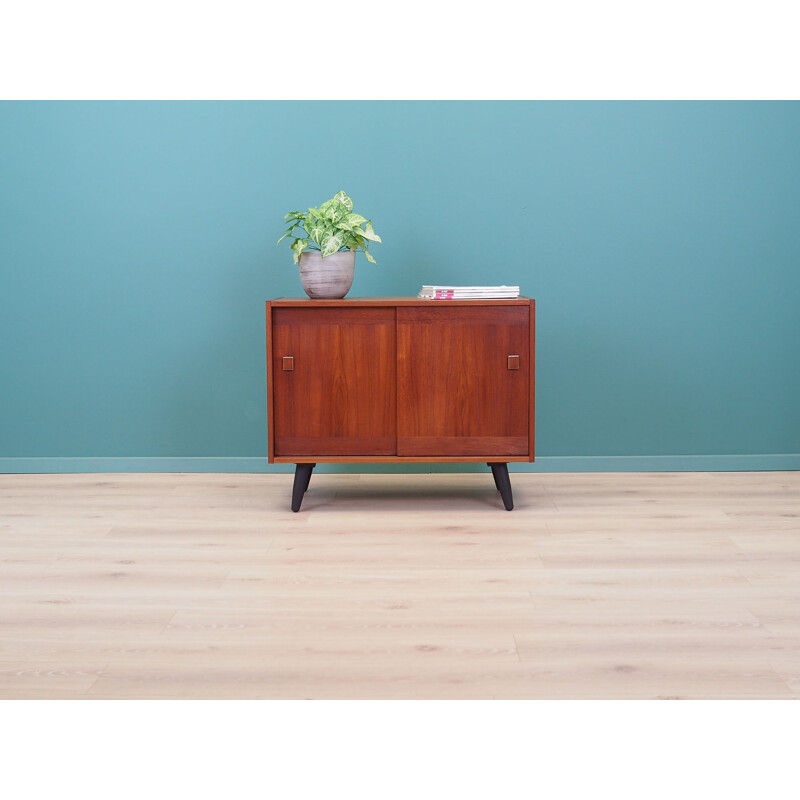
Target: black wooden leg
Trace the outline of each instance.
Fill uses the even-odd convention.
[[[492,470],[496,485],[501,494],[505,508],[508,512],[513,509],[513,499],[507,463],[488,463]]]
[[[311,475],[316,464],[317,463],[312,463],[307,465],[309,468],[307,475],[304,490],[304,494],[308,489],[310,481]]]
[[[314,465],[305,463],[297,463],[293,487],[291,509],[294,512],[298,512],[302,502],[305,491],[309,484],[311,472]]]
[[[492,473],[495,485],[497,490],[498,490],[499,492],[500,488],[498,481],[497,476],[493,467],[492,463],[487,463],[487,467],[488,466],[492,469]]]

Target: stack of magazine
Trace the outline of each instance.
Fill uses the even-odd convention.
[[[515,298],[519,297],[519,286],[438,286],[424,285],[417,296],[421,298],[434,299],[456,299]]]

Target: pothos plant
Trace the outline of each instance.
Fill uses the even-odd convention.
[[[301,253],[305,250],[320,251],[323,258],[341,250],[363,250],[368,261],[372,263],[377,263],[369,252],[368,241],[381,243],[381,238],[374,232],[372,222],[359,214],[353,212],[353,201],[345,192],[341,191],[318,207],[310,207],[306,212],[294,211],[284,215],[289,227],[277,243],[290,236],[292,241],[290,246],[294,255],[294,262],[298,264]]]

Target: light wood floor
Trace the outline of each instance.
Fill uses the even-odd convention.
[[[517,509],[505,513],[488,469],[485,474],[314,475],[300,514],[288,511],[292,476],[224,474],[0,475],[0,698],[796,698],[800,693],[800,473],[511,474]]]

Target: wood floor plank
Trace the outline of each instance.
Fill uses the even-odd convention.
[[[10,662],[0,659],[0,698],[21,700],[32,699],[86,699],[89,691],[107,665],[94,662],[86,662],[72,663],[61,655],[50,661],[39,658],[31,662],[16,659]]]

